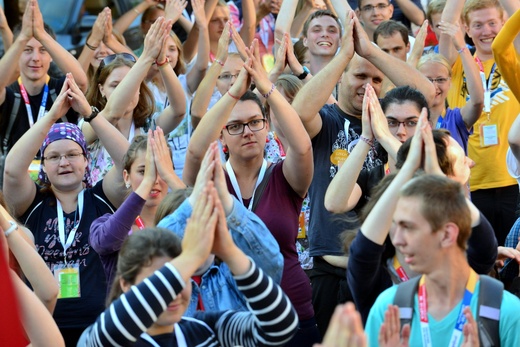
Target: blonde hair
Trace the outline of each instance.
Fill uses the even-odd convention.
[[[431,52],[422,56],[419,60],[416,68],[419,69],[425,64],[430,62],[435,63],[437,63],[443,65],[447,70],[450,77],[451,77],[451,66],[447,60],[443,55],[436,53]]]
[[[502,20],[504,12],[503,8],[498,0],[467,0],[464,5],[462,16],[464,21],[466,25],[469,25],[470,20],[469,19],[469,14],[474,11],[484,9],[492,8],[496,8],[499,13],[500,20]]]

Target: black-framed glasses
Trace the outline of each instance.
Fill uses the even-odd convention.
[[[377,9],[381,11],[389,7],[391,5],[389,4],[380,3],[374,6],[370,5],[363,6],[361,9],[361,11],[366,12],[371,12],[375,10],[373,9]]]
[[[70,152],[72,153],[62,154],[64,155],[58,154],[52,154],[42,158],[46,161],[53,164],[56,164],[60,162],[62,158],[64,158],[69,162],[74,162],[76,161],[81,157],[85,155],[81,152]]]
[[[397,129],[402,124],[405,128],[410,129],[412,129],[416,127],[418,123],[418,119],[406,120],[402,122],[401,122],[395,119],[387,119],[388,124],[389,128],[392,128]]]
[[[448,78],[438,78],[432,79],[434,78],[428,78],[429,81],[433,83],[435,83],[439,85],[443,85],[444,84],[450,80],[449,76]]]
[[[99,69],[101,69],[105,66],[111,63],[117,58],[119,57],[123,59],[134,63],[136,62],[136,57],[131,54],[124,52],[122,53],[118,53],[106,56],[106,57],[100,62]]]
[[[250,121],[246,123],[234,123],[226,125],[224,127],[230,135],[240,135],[244,133],[245,127],[246,126],[253,132],[257,132],[265,128],[266,121],[265,117],[261,119],[255,119]]]
[[[239,73],[236,74],[224,73],[220,75],[219,74],[218,79],[221,80],[228,81],[232,79],[233,77],[238,79]]]

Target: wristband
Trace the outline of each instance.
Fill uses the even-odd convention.
[[[155,61],[156,65],[159,67],[160,67],[170,62],[169,58],[167,56],[166,59],[162,62],[161,63],[156,60]]]
[[[275,89],[275,85],[273,83],[272,86],[270,90],[270,91],[265,94],[262,94],[262,96],[266,99],[270,96]]]
[[[85,45],[90,49],[94,51],[95,50],[100,46],[93,46],[91,45],[87,42],[85,42]]]
[[[372,147],[373,145],[374,147],[374,141],[369,139],[362,135],[360,136],[360,140],[361,140],[367,144]]]
[[[468,49],[465,45],[464,47],[463,47],[459,50],[457,50],[458,54],[462,54],[464,51]]]
[[[133,11],[138,14],[142,13],[141,12],[135,8],[133,8]]]
[[[99,113],[99,111],[95,106],[91,106],[92,113],[91,114],[89,117],[84,117],[84,121],[88,123],[90,123]]]
[[[217,63],[222,67],[224,67],[224,63],[218,59],[216,59],[213,61]]]
[[[9,221],[10,225],[10,227],[6,230],[4,231],[5,237],[7,237],[13,232],[18,229],[18,224],[13,221]]]
[[[229,92],[227,92],[229,96],[238,101],[240,100],[240,97],[237,97],[233,95],[228,91]]]

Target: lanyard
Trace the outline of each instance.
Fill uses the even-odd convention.
[[[244,204],[242,196],[238,182],[236,176],[232,167],[229,160],[226,163],[226,168],[232,185],[236,193],[238,198],[242,204]],[[251,211],[256,191],[257,188],[262,181],[264,177],[267,167],[267,161],[263,158],[263,163],[259,173],[251,199],[249,203],[248,210]]]
[[[409,278],[404,269],[400,263],[397,257],[397,255],[394,255],[393,260],[393,266],[401,282],[405,282],[409,280]]]
[[[493,63],[493,65],[488,79],[486,80],[484,67],[481,60],[477,57],[475,57],[475,60],[479,67],[480,72],[480,76],[481,78],[484,90],[484,112],[490,113],[491,109],[491,88],[493,80],[493,78],[496,68],[496,63]]]
[[[73,242],[78,228],[81,221],[82,213],[83,209],[84,195],[84,189],[78,195],[77,209],[79,209],[79,218],[77,222],[76,221],[67,238],[65,238],[65,227],[64,223],[63,210],[60,202],[57,198],[57,212],[58,222],[59,238],[64,250],[64,261],[66,265],[67,249],[71,246]]]
[[[133,120],[132,121],[131,126],[129,131],[129,135],[128,142],[131,143],[132,143],[132,141],[135,135],[135,124]]]
[[[463,327],[466,321],[463,310],[466,306],[469,306],[476,286],[477,278],[477,274],[471,269],[470,275],[465,290],[463,299],[451,338],[449,344],[450,347],[455,347],[459,346],[462,336]],[[419,302],[420,322],[423,347],[432,346],[431,338],[428,320],[428,316],[427,297],[425,283],[425,277],[424,275],[420,278],[418,296]]]
[[[184,335],[178,323],[177,323],[175,324],[174,325],[174,330],[177,344],[176,345],[176,346],[181,347],[187,347],[187,343]],[[154,347],[160,347],[160,346],[147,332],[141,334],[141,338],[149,343]]]
[[[444,117],[440,116],[439,117],[436,124],[435,129],[441,129],[441,127],[443,122],[443,118]]]
[[[135,219],[135,223],[140,230],[141,230],[145,229],[145,225],[144,222],[140,216],[139,216]]]
[[[345,139],[346,143],[348,143],[349,131],[350,121],[347,119],[345,119],[344,125],[345,135]]]
[[[34,121],[31,106],[29,97],[20,77],[19,76],[18,81],[22,97],[24,101],[28,116],[28,121],[31,128],[34,124]],[[44,116],[46,105],[49,89],[48,84],[49,78],[51,77],[47,76],[47,81],[45,85],[44,84],[44,89],[42,98],[37,117],[37,121],[41,119]]]

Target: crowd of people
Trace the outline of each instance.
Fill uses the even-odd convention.
[[[78,58],[59,45],[36,0],[28,0],[20,24],[10,29],[0,10],[0,31],[6,52],[0,60],[0,285],[4,310],[0,332],[2,346],[319,346],[324,347],[407,346],[520,346],[520,78],[520,2],[513,0],[144,0],[115,20],[109,7],[100,10]],[[122,34],[137,17],[142,22],[143,44],[132,51]]]

